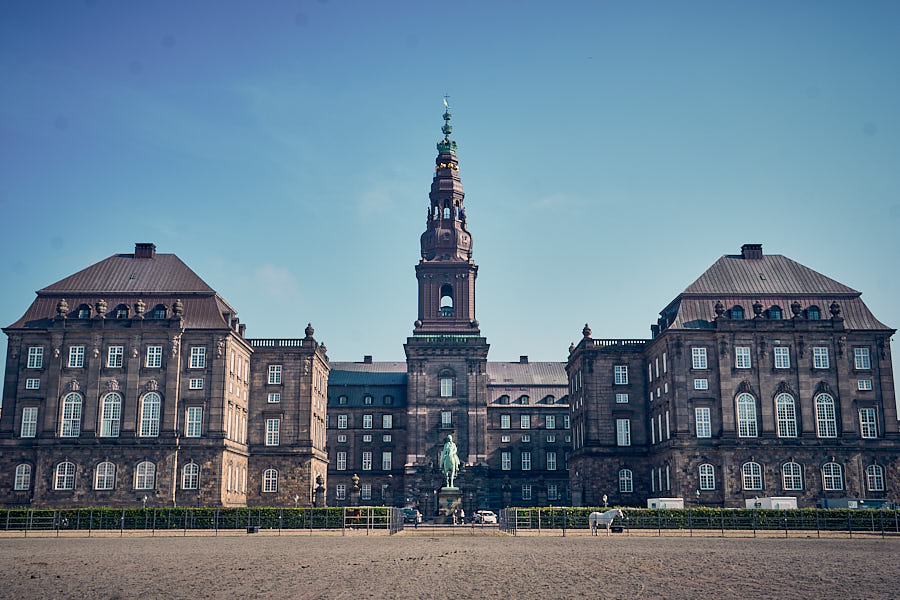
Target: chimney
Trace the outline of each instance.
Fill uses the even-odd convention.
[[[528,364],[529,360],[527,355],[520,355],[519,362],[521,364]]]
[[[135,246],[134,259],[151,259],[155,257],[156,252],[156,248],[155,244],[151,243],[136,243]]]
[[[762,244],[743,244],[741,248],[741,255],[743,259],[762,259],[763,257]]]
[[[238,332],[241,337],[244,337],[246,325],[242,323],[238,325]]]
[[[372,364],[373,360],[373,359],[372,355],[364,355],[363,359],[363,363],[366,364]]]

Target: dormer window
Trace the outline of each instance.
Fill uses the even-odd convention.
[[[531,402],[530,401],[529,397],[526,395],[521,395],[517,400],[517,404],[523,405],[527,405]]]
[[[769,320],[782,320],[782,311],[780,307],[774,304],[769,310]]]
[[[165,306],[159,303],[153,310],[151,314],[151,318],[156,319],[165,319],[166,317],[167,310]]]
[[[91,314],[91,310],[89,306],[83,303],[77,310],[77,319],[90,319]]]
[[[810,306],[807,310],[807,318],[810,320],[821,320],[821,313],[819,307],[815,306]]]
[[[128,319],[128,308],[125,304],[121,304],[116,307],[114,314],[115,319]]]
[[[503,405],[507,405],[510,403],[510,399],[508,395],[503,395],[498,398],[496,402],[499,404]]]
[[[730,315],[731,320],[744,320],[744,308],[738,305],[736,305],[731,308]]]
[[[370,395],[365,395],[363,399],[364,404],[367,405],[372,405],[373,403],[373,397]]]

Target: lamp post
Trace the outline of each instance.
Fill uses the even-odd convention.
[[[701,493],[699,489],[698,488],[695,492],[696,497],[697,501],[697,505],[699,508],[700,504],[700,501]]]
[[[142,508],[146,509],[146,504],[148,500],[148,496],[145,494],[142,499]]]
[[[295,509],[298,508],[299,498],[300,496],[297,494],[294,495]]]
[[[607,505],[608,497],[605,493],[602,497],[603,502],[604,504],[604,508],[607,508]]]

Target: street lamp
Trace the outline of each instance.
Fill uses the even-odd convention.
[[[608,497],[605,493],[602,497],[603,502],[604,504],[604,508],[608,507],[607,506]]]
[[[146,504],[148,500],[148,496],[145,494],[142,499],[142,508],[146,509]]]
[[[295,509],[298,508],[299,499],[299,495],[295,493],[294,497],[295,505]]]
[[[698,488],[695,492],[698,508],[700,505],[700,501],[701,493],[699,489]]]

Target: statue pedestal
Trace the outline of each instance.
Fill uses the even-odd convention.
[[[459,488],[454,487],[450,488],[444,487],[439,490],[438,495],[438,511],[435,517],[435,524],[453,524],[453,514],[461,507],[462,503],[461,498],[462,496]]]

